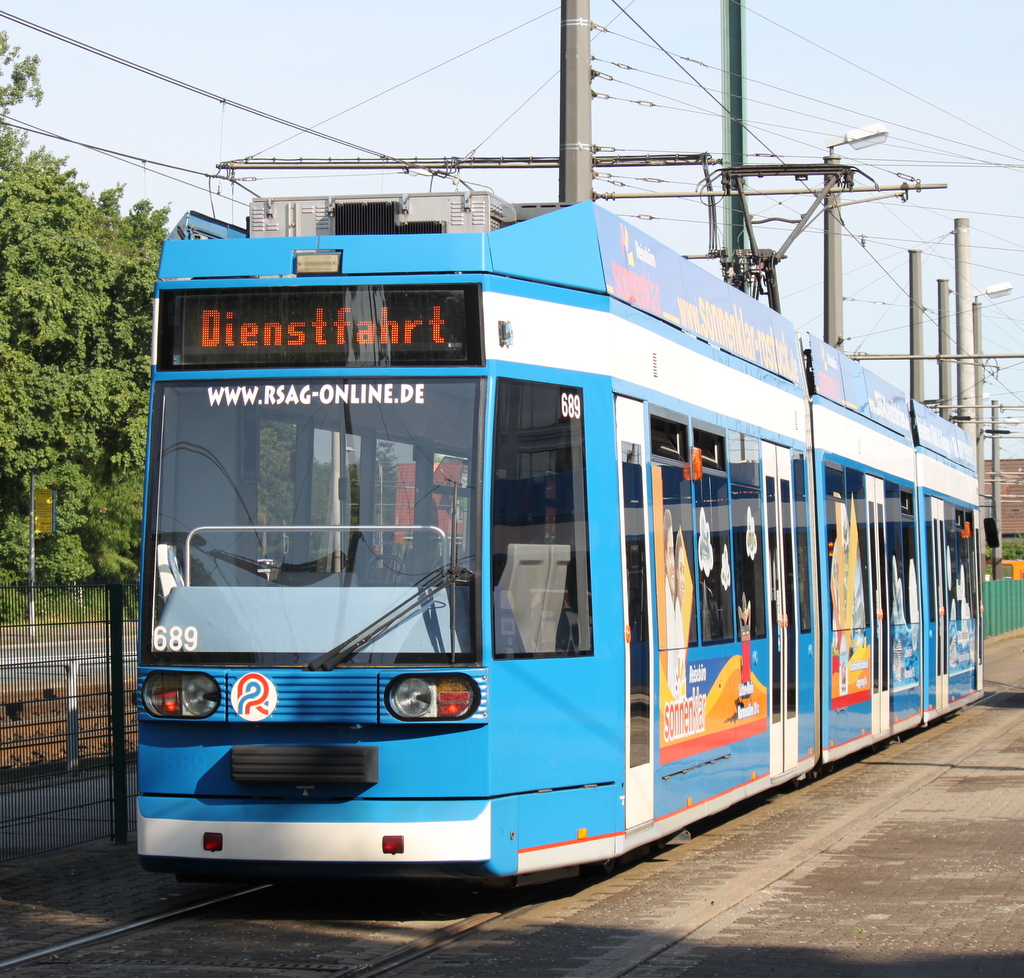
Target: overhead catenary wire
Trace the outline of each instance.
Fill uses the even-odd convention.
[[[633,24],[639,30],[664,54],[699,87],[718,107],[724,114],[729,115],[728,109],[723,102],[694,76],[684,64],[645,29],[637,21],[617,0],[610,0]],[[782,162],[782,158],[772,151],[759,136],[749,130],[745,122],[740,120],[742,126],[749,134],[754,139],[767,150],[770,154]]]
[[[982,165],[1006,167],[1016,169],[1024,165],[1024,161],[1000,150],[988,149],[944,135],[940,136],[899,121],[899,131],[924,136],[943,143],[963,147],[968,150],[1008,157],[1010,162],[996,163],[964,156],[964,165]],[[794,91],[748,75],[744,79],[748,86],[758,86],[770,89],[786,95],[836,110],[844,115],[859,115],[860,110]],[[844,125],[841,121],[811,114],[788,106],[783,106],[777,103],[754,98],[748,93],[745,100],[749,103],[763,106],[829,123],[830,127],[838,127]],[[630,70],[678,84],[702,87],[696,80],[688,80],[641,69],[623,62],[603,62],[626,70]],[[720,74],[723,69],[690,59],[674,53],[673,57],[694,63]],[[648,45],[626,35],[616,34],[621,39],[657,50],[653,45]],[[934,146],[930,147],[925,144],[911,144],[917,147],[933,149],[937,152],[943,152]],[[774,154],[769,153],[769,157],[776,158]]]
[[[1024,149],[995,134],[991,133],[977,125],[956,115],[948,110],[913,92],[899,85],[869,69],[835,52],[779,23],[757,10],[749,8],[751,13],[778,28],[789,33],[803,41],[911,97],[919,101],[961,123],[1005,144],[1019,153],[1024,153]]]
[[[470,48],[431,67],[416,73],[397,83],[344,109],[337,113],[314,124],[315,128],[328,124],[343,115],[362,107],[415,81],[429,74],[514,33],[558,11],[559,7],[553,7],[543,13]],[[288,138],[249,155],[254,156],[261,155],[295,137]]]
[[[378,158],[399,162],[404,162],[399,158],[314,129],[265,111],[208,91],[192,84],[141,65],[5,11],[0,10],[1,17],[75,47],[191,93],[308,135],[314,136]]]

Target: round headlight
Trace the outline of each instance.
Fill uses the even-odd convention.
[[[460,720],[474,714],[480,702],[480,688],[473,679],[463,674],[443,674],[439,675],[411,675],[396,677],[386,689],[385,700],[389,712],[399,720]]]
[[[393,712],[399,717],[411,719],[423,718],[430,712],[434,699],[434,693],[430,684],[418,677],[405,677],[397,682],[390,691],[389,698],[389,703]]]
[[[145,708],[151,715],[162,718],[188,718],[201,719],[211,716],[219,707],[221,700],[221,691],[218,682],[207,673],[158,672],[150,673],[142,686],[142,698]]]

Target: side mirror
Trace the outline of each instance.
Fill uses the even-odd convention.
[[[987,547],[994,549],[1001,546],[1001,538],[995,520],[990,517],[985,517],[984,522],[985,539]]]

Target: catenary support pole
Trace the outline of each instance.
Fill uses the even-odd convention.
[[[745,161],[745,49],[744,40],[745,18],[745,0],[721,0],[722,66],[723,81],[722,88],[724,108],[723,117],[723,165],[728,168],[744,165]],[[739,196],[731,196],[725,202],[724,248],[729,258],[734,258],[736,252],[747,248],[742,202]]]
[[[940,355],[939,366],[939,414],[948,421],[953,412],[948,405],[953,404],[952,361],[947,359],[952,352],[952,336],[950,326],[949,303],[949,281],[941,278],[937,283],[938,350]]]
[[[956,218],[954,224],[955,295],[956,339],[957,353],[971,358],[975,353],[972,305],[974,299],[971,278],[970,231],[969,220],[965,218]],[[957,362],[957,392],[956,403],[961,406],[959,414],[967,419],[974,417],[966,405],[974,404],[974,365],[969,359]]]
[[[973,368],[971,374],[971,402],[973,406],[973,417],[980,422],[983,418],[983,392],[984,380],[981,359],[983,347],[982,338],[982,307],[980,299],[975,299],[972,303],[972,333],[976,358],[973,362],[967,361],[965,365]],[[979,479],[979,493],[983,500],[986,486],[985,469],[984,428],[980,423],[974,427],[977,464]]]
[[[924,354],[924,312],[922,287],[922,254],[920,250],[909,250],[910,341],[910,355]],[[912,359],[910,363],[910,397],[920,402],[924,402],[924,360]]]
[[[1002,549],[1001,545],[1002,533],[1002,487],[1000,441],[1000,404],[997,400],[991,403],[991,451],[992,461],[991,484],[992,490],[992,515],[1000,542],[992,551],[992,580],[999,580],[1001,576]]]
[[[591,200],[593,193],[591,115],[591,100],[590,7],[589,0],[562,0],[560,101],[559,178],[559,202],[574,203]]]
[[[834,190],[827,198],[824,208],[824,342],[829,345],[841,349],[843,345],[842,255],[841,246],[842,225],[840,206],[840,194]],[[839,157],[831,155],[825,158],[825,163],[829,165],[839,164]]]

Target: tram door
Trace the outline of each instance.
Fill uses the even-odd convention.
[[[624,642],[626,745],[625,809],[627,829],[653,821],[653,778],[652,669],[653,649],[651,623],[648,557],[649,526],[646,474],[648,453],[644,403],[625,397],[616,397],[616,423],[620,462],[620,515],[625,629]]]
[[[872,604],[875,618],[871,648],[872,696],[872,734],[878,734],[889,728],[891,716],[890,669],[889,574],[887,562],[884,483],[881,479],[868,475],[866,479],[866,489],[869,565],[873,599]]]
[[[798,759],[798,697],[797,616],[795,588],[793,498],[791,453],[789,449],[765,442],[763,446],[765,518],[767,549],[770,620],[769,636],[771,641],[769,699],[770,727],[770,767],[772,776],[796,766]]]

